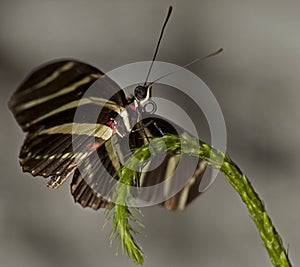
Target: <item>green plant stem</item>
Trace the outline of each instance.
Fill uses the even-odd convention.
[[[185,154],[197,155],[201,158],[207,161],[208,165],[223,172],[228,181],[241,197],[243,201],[246,205],[251,216],[257,227],[268,253],[274,267],[288,267],[292,265],[289,260],[281,238],[271,221],[261,200],[249,181],[234,162],[226,155],[222,152],[214,149],[205,143],[187,135],[178,136],[174,135],[166,135],[161,138],[155,138],[151,140],[151,146],[147,145],[136,149],[131,159],[121,169],[121,177],[118,183],[124,183],[124,180],[129,185],[134,185],[133,180],[137,179],[137,174],[130,166],[136,162],[132,158],[140,159],[147,159],[150,153],[159,153],[161,147],[166,147],[168,152],[187,153]],[[122,227],[116,227],[115,230],[127,252],[131,251],[128,255],[138,263],[142,263],[142,254],[140,248],[136,245],[130,232],[133,229],[128,225],[128,220],[124,222],[120,217],[129,218],[133,218],[126,205],[126,194],[120,189],[116,189],[115,196],[122,196],[121,202],[127,210],[125,216],[121,214],[117,215],[119,205],[116,205],[113,225],[124,224]],[[139,255],[138,260],[135,255]],[[118,222],[114,220],[121,220]]]
[[[136,242],[132,234],[136,234],[138,233],[131,224],[131,221],[141,226],[142,225],[126,204],[129,196],[131,196],[130,191],[130,186],[133,186],[135,181],[136,173],[126,167],[121,170],[121,177],[115,187],[115,192],[113,195],[113,202],[112,206],[114,207],[112,216],[113,218],[112,229],[110,233],[110,237],[111,243],[117,238],[122,246],[122,251],[126,253],[130,259],[134,261],[139,264],[143,264],[144,260],[143,257],[143,253],[141,248]],[[140,213],[139,208],[134,209]],[[110,218],[108,215],[106,219]]]

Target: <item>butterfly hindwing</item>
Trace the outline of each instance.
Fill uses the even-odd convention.
[[[112,129],[104,124],[105,120],[114,114],[118,114],[126,104],[125,94],[113,81],[99,70],[87,64],[73,60],[63,60],[48,64],[34,71],[19,87],[9,101],[9,106],[23,131],[28,132],[20,153],[20,163],[24,171],[29,172],[33,175],[40,175],[46,177],[52,177],[48,187],[54,188],[58,186],[72,174],[81,162],[112,136]]]
[[[156,116],[154,117],[145,119],[141,122],[145,125],[145,131],[133,131],[129,137],[129,147],[126,140],[115,135],[102,146],[90,155],[75,172],[71,186],[71,192],[76,202],[78,202],[84,207],[88,206],[94,209],[100,208],[104,206],[107,207],[112,196],[113,191],[111,190],[119,177],[116,173],[122,165],[119,161],[123,162],[131,156],[127,148],[133,149],[144,145],[148,142],[145,136],[146,132],[148,138],[158,137],[162,134],[182,134],[187,132],[179,126],[173,127],[174,123],[171,123],[160,117]],[[200,195],[199,190],[199,185],[201,181],[207,165],[205,161],[187,154],[181,154],[169,153],[163,157],[155,156],[143,171],[139,174],[141,186],[145,189],[151,186],[163,183],[161,187],[156,188],[156,190],[141,190],[142,194],[136,196],[141,200],[149,203],[160,204],[166,208],[172,210],[181,210],[194,199]],[[147,171],[153,167],[154,166],[153,170]],[[84,187],[84,191],[79,189]]]
[[[78,169],[74,173],[71,185],[71,192],[74,198],[74,201],[79,203],[83,207],[89,207],[95,210],[97,210],[101,208],[107,208],[109,205],[109,201],[107,200],[89,186],[83,177]]]
[[[144,190],[144,194],[139,196],[143,201],[162,204],[166,208],[170,210],[181,210],[193,200],[200,195],[199,186],[207,167],[207,163],[198,157],[186,154],[168,152],[166,155],[159,155],[153,158],[140,175],[140,183],[142,187],[147,187],[161,184],[161,186],[155,187],[155,190],[150,189],[148,194]],[[161,133],[166,134],[173,134],[181,136],[183,134],[189,134],[186,130],[172,122],[171,122],[166,119],[156,115],[152,117],[143,120],[143,124],[148,126],[144,129],[148,137],[155,137],[160,136]],[[135,142],[139,147],[142,143],[146,142],[143,131],[139,131],[134,137]]]
[[[88,206],[96,210],[103,207],[108,207],[113,191],[113,187],[119,177],[116,172],[121,168],[121,164],[118,159],[113,146],[114,141],[118,139],[116,135],[113,135],[111,139],[107,140],[104,144],[86,158],[80,167],[78,167],[74,174],[71,185],[71,192],[74,198],[74,200],[84,207]],[[84,191],[81,189],[84,188]]]

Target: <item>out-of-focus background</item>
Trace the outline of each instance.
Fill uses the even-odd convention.
[[[110,248],[108,236],[110,224],[102,231],[104,220],[104,211],[94,212],[74,204],[67,183],[57,191],[47,190],[45,179],[32,177],[21,172],[17,157],[24,136],[7,107],[8,98],[26,75],[35,67],[52,59],[70,57],[95,65],[106,72],[125,64],[151,59],[161,26],[169,4],[173,4],[174,10],[160,49],[158,60],[183,65],[197,57],[205,55],[221,47],[226,49],[221,55],[190,67],[210,88],[221,106],[227,126],[228,144],[227,151],[251,180],[254,186],[262,197],[273,220],[288,247],[291,260],[295,265],[300,263],[299,207],[300,203],[300,127],[299,123],[300,113],[300,49],[300,1],[281,1],[226,1],[222,0],[208,1],[82,1],[72,0],[52,1],[48,0],[4,1],[0,3],[0,49],[1,137],[0,236],[0,266],[7,267],[63,266],[67,267],[134,266],[124,255],[115,256],[115,248]],[[244,266],[271,266],[265,250],[245,207],[223,176],[219,175],[211,188],[182,212],[169,212],[159,207],[145,208],[142,220],[147,227],[142,231],[146,234],[138,238],[146,254],[145,266],[203,266],[207,267]]]

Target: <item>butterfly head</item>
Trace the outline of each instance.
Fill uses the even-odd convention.
[[[151,91],[152,87],[151,85],[146,86],[138,85],[134,90],[134,97],[135,99],[139,104],[143,106],[149,99],[151,95]]]

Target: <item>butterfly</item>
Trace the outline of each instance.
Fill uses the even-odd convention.
[[[114,177],[117,181],[119,177],[118,171],[133,149],[148,144],[152,138],[170,134],[181,135],[187,131],[167,119],[147,111],[147,105],[155,105],[151,99],[152,87],[153,83],[147,83],[137,86],[134,90],[133,96],[127,97],[119,85],[98,69],[88,64],[72,59],[67,59],[49,63],[34,70],[21,84],[9,100],[9,107],[18,123],[26,134],[26,138],[21,148],[19,159],[23,171],[28,172],[35,176],[49,178],[47,186],[52,189],[60,187],[68,178],[72,177],[71,192],[76,202],[80,203],[82,207],[89,207],[95,210],[109,207],[111,199],[110,191],[114,183],[108,177]],[[159,158],[153,158],[143,172],[139,173],[141,187],[148,187],[165,181],[173,173],[172,179],[164,186],[154,192],[144,193],[140,198],[144,201],[158,203],[168,209],[173,210],[181,210],[200,194],[198,189],[207,165],[205,161],[190,155],[180,155],[168,152],[163,159]],[[188,178],[179,191],[174,189],[191,170]],[[168,197],[162,201],[156,201],[167,192]],[[181,167],[179,171],[175,171],[180,162]],[[88,91],[93,86],[95,90]],[[147,117],[140,116],[147,113]]]

